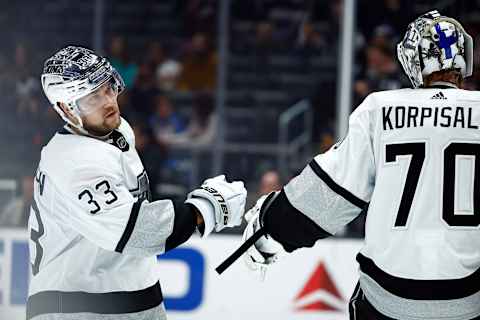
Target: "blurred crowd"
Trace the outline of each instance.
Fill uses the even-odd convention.
[[[138,151],[146,167],[155,197],[183,196],[190,186],[192,171],[211,166],[211,156],[200,156],[200,166],[193,164],[191,149],[209,150],[216,138],[219,121],[225,121],[232,130],[239,124],[219,118],[216,109],[217,68],[221,62],[217,50],[218,20],[218,0],[155,1],[141,2],[141,11],[131,13],[139,22],[135,25],[114,24],[116,13],[107,11],[104,51],[125,81],[127,89],[119,98],[120,109],[134,129]],[[233,1],[230,8],[227,113],[259,116],[264,114],[272,116],[260,119],[260,129],[253,128],[255,122],[246,116],[239,125],[245,128],[238,141],[278,143],[274,129],[279,113],[301,99],[309,99],[315,120],[312,136],[314,154],[325,151],[334,143],[337,70],[343,4],[341,0],[245,0]],[[30,193],[27,182],[32,181],[41,148],[63,124],[43,96],[40,85],[41,61],[64,45],[75,43],[76,37],[64,43],[33,42],[29,36],[29,31],[23,24],[20,28],[24,36],[12,39],[0,52],[0,92],[4,112],[0,120],[2,155],[0,162],[0,178],[15,178],[18,182],[18,196],[0,207],[0,225],[25,225]],[[410,86],[396,59],[396,44],[402,37],[406,27],[417,15],[433,9],[432,1],[390,0],[368,1],[358,1],[356,17],[354,82],[353,86],[354,100],[352,110],[372,91],[393,89]],[[293,175],[278,171],[276,159],[261,159],[253,154],[252,158],[235,158],[230,169],[238,179],[245,173],[250,174],[247,184],[253,192],[250,203],[260,194],[276,189]],[[479,43],[480,29],[480,10],[477,1],[442,1],[437,9],[460,20]],[[121,8],[138,7],[140,3],[126,0],[111,2],[105,0],[108,6]],[[353,222],[348,234],[362,235],[363,225],[361,220]],[[468,89],[479,89],[480,73],[465,83]],[[67,7],[81,4],[55,0]],[[0,24],[13,22],[0,15]],[[476,67],[480,55],[476,48]],[[31,12],[32,19],[41,15]]]

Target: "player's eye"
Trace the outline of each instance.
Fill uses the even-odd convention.
[[[106,92],[108,94],[112,94],[116,92],[114,88],[113,84],[109,84],[107,87]]]
[[[108,87],[109,92],[114,93],[118,93],[118,87],[115,81],[113,79],[109,82]]]

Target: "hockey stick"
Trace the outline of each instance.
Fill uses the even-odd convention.
[[[259,229],[249,238],[235,251],[215,269],[219,275],[221,274],[228,268],[239,258],[256,242],[263,236],[266,235],[266,231],[263,227]]]
[[[266,229],[262,226],[249,238],[235,251],[223,262],[215,269],[219,275],[221,274],[235,262],[239,258],[253,245],[263,236],[267,235]],[[265,199],[262,204],[262,210],[265,212],[271,206],[272,202],[275,198],[278,193],[276,192],[271,192]]]

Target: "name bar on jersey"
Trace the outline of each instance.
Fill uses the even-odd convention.
[[[441,127],[466,128],[469,129],[479,129],[478,125],[472,123],[472,107],[467,108],[458,106],[456,107],[445,106],[441,107],[428,107],[406,106],[384,106],[382,108],[383,130],[392,130],[396,129],[420,127],[426,126]]]

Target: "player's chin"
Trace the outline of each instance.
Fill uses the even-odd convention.
[[[117,111],[116,113],[105,118],[104,122],[106,127],[112,130],[118,128],[120,125],[121,120],[119,111],[118,113]]]

